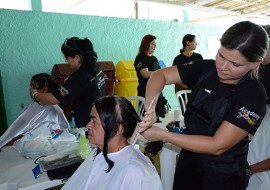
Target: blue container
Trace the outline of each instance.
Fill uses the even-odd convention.
[[[181,127],[179,133],[182,134],[186,134],[186,127]]]

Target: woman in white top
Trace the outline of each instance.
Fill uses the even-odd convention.
[[[270,137],[270,124],[269,126],[270,120],[270,48],[269,48],[265,57],[264,58],[263,63],[260,74],[260,78],[263,85],[266,91],[267,97],[266,113],[263,120],[255,134],[249,144],[249,149],[247,159],[250,166],[250,177],[248,186],[246,190],[261,190],[270,189]],[[269,38],[270,36],[270,26],[262,26],[267,32]]]
[[[160,178],[155,168],[152,164],[148,157],[144,156],[141,152],[128,143],[128,140],[132,135],[138,122],[141,121],[131,103],[126,98],[115,96],[106,96],[95,101],[91,111],[91,121],[87,124],[88,132],[88,138],[91,144],[94,144],[98,147],[94,154],[94,158],[90,155],[82,164],[64,186],[63,189],[76,189],[85,190],[89,189],[108,190],[114,189],[117,190],[144,190],[149,189],[158,190],[162,190],[162,186]]]

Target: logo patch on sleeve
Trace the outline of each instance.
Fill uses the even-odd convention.
[[[62,86],[57,90],[59,90],[62,96],[65,96],[70,93]]]
[[[257,122],[257,121],[260,117],[259,115],[254,112],[253,112],[249,110],[244,107],[240,108],[238,113],[237,118],[243,118],[247,121],[249,125],[254,126]]]
[[[139,62],[137,66],[136,66],[138,70],[142,65],[142,62],[140,62],[140,64]]]

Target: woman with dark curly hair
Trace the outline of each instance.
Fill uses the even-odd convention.
[[[105,81],[103,73],[100,66],[96,63],[97,59],[97,55],[90,40],[86,38],[85,39],[81,39],[77,37],[73,37],[65,40],[62,45],[61,50],[68,64],[73,72],[67,80],[64,85],[57,90],[53,91],[50,93],[42,93],[38,92],[36,88],[31,88],[31,94],[33,98],[42,103],[48,105],[53,105],[61,103],[65,105],[72,102],[72,109],[74,113],[75,122],[77,127],[85,127],[90,118],[89,115],[91,106],[94,100],[104,95],[105,91]]]
[[[76,171],[63,188],[64,190],[73,189],[87,190],[88,189],[102,189],[110,190],[114,189],[121,190],[132,190],[130,189],[143,190],[149,189],[158,190],[162,190],[162,186],[160,178],[155,168],[152,164],[148,157],[144,156],[140,150],[135,149],[133,145],[129,145],[128,140],[132,135],[138,122],[141,121],[130,101],[125,98],[116,96],[106,96],[95,101],[91,111],[91,120],[86,126],[88,129],[88,138],[90,143],[96,145],[97,149],[94,156],[94,162],[92,156],[89,156]]]

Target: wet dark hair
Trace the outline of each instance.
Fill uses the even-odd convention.
[[[77,37],[70,37],[72,38],[67,38],[63,44],[62,45],[61,50],[65,57],[70,57],[74,58],[77,55],[81,57],[82,59],[82,67],[87,67],[91,69],[93,69],[94,68],[98,57],[96,52],[94,50],[92,42],[87,38],[81,39]]]
[[[137,123],[141,121],[133,106],[130,101],[125,98],[117,96],[107,96],[97,99],[94,103],[95,107],[99,116],[101,123],[105,133],[104,138],[104,143],[103,150],[98,148],[96,154],[97,155],[102,151],[105,159],[108,164],[107,173],[114,167],[114,162],[108,158],[107,154],[108,152],[108,144],[109,140],[115,136],[120,124],[122,125],[123,129],[123,135],[127,140],[131,137],[136,127]]]
[[[150,44],[153,40],[157,39],[155,38],[157,37],[150,34],[146,34],[148,35],[145,35],[142,39],[139,49],[139,53],[144,53],[145,55],[148,50],[150,46]]]
[[[37,84],[38,85],[37,90],[38,90],[47,86],[48,87],[48,91],[49,93],[53,91],[53,90],[57,90],[59,87],[59,86],[51,76],[52,75],[50,75],[46,73],[40,73],[38,74],[37,74],[33,76],[32,76],[31,80],[35,81]]]
[[[180,48],[180,53],[183,53],[184,50],[187,45],[187,42],[192,42],[196,36],[191,34],[187,34],[183,37],[182,42],[182,46],[183,46],[181,50]]]

